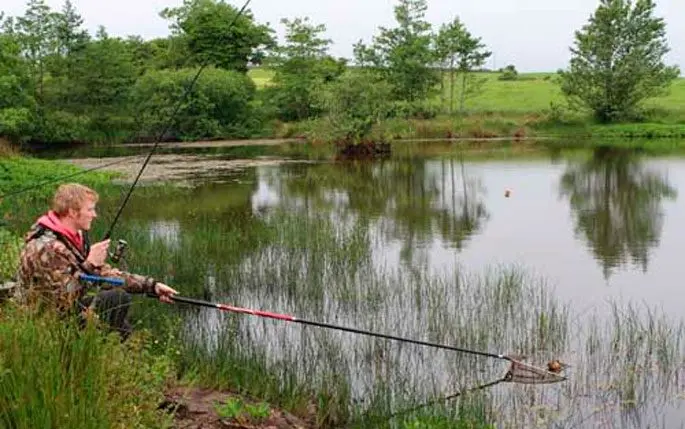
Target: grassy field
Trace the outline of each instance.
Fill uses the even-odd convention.
[[[467,102],[467,109],[471,113],[531,114],[543,112],[549,110],[552,103],[559,105],[564,104],[565,100],[557,82],[557,75],[553,73],[523,73],[519,75],[519,79],[514,81],[502,81],[498,79],[500,73],[481,73],[486,80],[482,93]],[[668,95],[650,100],[644,104],[648,107],[662,110],[672,120],[681,123],[685,123],[685,78],[681,78],[675,81]],[[257,68],[250,70],[249,75],[260,89],[267,86],[273,77],[273,71],[267,69]],[[448,81],[444,89],[449,92]]]
[[[644,101],[645,117],[638,122],[630,123],[602,124],[596,123],[588,111],[575,111],[570,109],[562,93],[555,73],[522,73],[515,82],[498,80],[500,73],[488,72],[480,75],[485,78],[482,92],[476,96],[467,100],[464,114],[449,114],[449,78],[445,75],[444,95],[436,94],[430,103],[441,107],[436,117],[425,119],[392,118],[381,122],[375,126],[370,136],[371,140],[455,139],[505,138],[519,141],[524,139],[542,137],[563,141],[564,146],[575,145],[587,146],[587,141],[618,145],[643,148],[645,142],[649,142],[650,150],[665,152],[682,149],[685,134],[685,78],[676,79],[667,95]],[[287,123],[277,122],[271,132],[272,137],[305,139],[314,143],[330,141],[330,129],[325,118],[306,121]],[[273,77],[273,70],[258,68],[250,70],[249,74],[260,89],[268,86]],[[459,103],[455,99],[454,105],[457,110]]]

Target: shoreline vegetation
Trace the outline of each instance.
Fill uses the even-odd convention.
[[[56,12],[41,0],[30,1],[24,16],[0,16],[0,136],[20,147],[46,148],[58,144],[113,145],[127,143],[244,139],[295,139],[313,144],[332,144],[341,154],[353,156],[384,155],[390,142],[409,139],[468,139],[509,138],[517,142],[533,138],[549,138],[584,147],[600,141],[629,140],[639,148],[642,141],[685,139],[685,79],[677,66],[665,64],[665,55],[669,50],[664,19],[655,16],[654,3],[628,5],[615,1],[599,5],[592,19],[575,34],[568,67],[552,72],[520,73],[512,63],[498,70],[487,68],[493,52],[455,15],[437,27],[425,19],[429,4],[424,0],[398,0],[394,8],[395,28],[378,27],[371,40],[354,43],[352,58],[336,58],[331,55],[332,40],[326,38],[326,25],[312,22],[309,17],[281,18],[285,40],[275,38],[276,30],[248,12],[236,20],[239,11],[232,5],[217,0],[194,0],[158,12],[169,24],[170,35],[148,41],[139,36],[113,37],[102,26],[92,35],[82,28],[83,19],[69,0]],[[634,32],[614,32],[615,27],[638,29]]]
[[[429,139],[442,140],[470,140],[495,141],[500,139],[515,141],[566,140],[570,146],[588,147],[598,143],[612,144],[616,140],[637,142],[630,147],[641,147],[650,140],[685,140],[685,111],[682,107],[685,97],[685,77],[675,81],[668,95],[650,100],[646,104],[645,116],[639,121],[618,123],[596,123],[590,115],[571,112],[564,107],[558,88],[553,84],[555,73],[521,73],[516,81],[500,81],[501,72],[481,72],[485,81],[482,94],[475,96],[468,111],[462,114],[447,115],[440,112],[440,101],[428,106],[435,110],[428,114],[429,118],[391,118],[377,121],[370,130],[368,140],[388,142]],[[277,144],[284,139],[315,144],[331,143],[335,139],[329,122],[326,117],[292,122],[267,121],[262,130],[254,134],[226,134],[204,139],[163,138],[161,142],[166,144],[223,141],[236,141],[236,145],[265,144]],[[154,139],[128,139],[117,138],[106,140],[66,141],[61,143],[25,142],[25,146],[39,149],[71,144],[91,146],[135,146],[154,143]],[[267,87],[275,72],[264,68],[254,68],[247,72],[259,91]]]

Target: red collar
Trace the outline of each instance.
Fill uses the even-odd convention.
[[[64,224],[58,216],[53,211],[49,211],[47,214],[40,217],[37,222],[38,224],[47,228],[66,237],[79,251],[83,252],[83,236],[77,231],[75,231]]]

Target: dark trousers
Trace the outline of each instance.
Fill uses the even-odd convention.
[[[110,330],[117,331],[120,335],[123,342],[132,334],[132,327],[127,317],[132,301],[131,295],[124,291],[119,289],[100,291],[96,296],[94,309],[100,320],[106,324]]]

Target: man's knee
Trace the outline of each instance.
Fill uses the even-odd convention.
[[[131,334],[132,328],[127,319],[129,308],[132,302],[132,296],[128,293],[122,290],[107,290],[99,293],[96,299],[95,308],[96,312],[101,319],[105,322],[113,329],[119,332],[124,340]]]
[[[100,292],[97,296],[96,301],[96,309],[100,311],[127,310],[132,302],[132,296],[128,293],[122,290],[118,290],[108,290]]]

